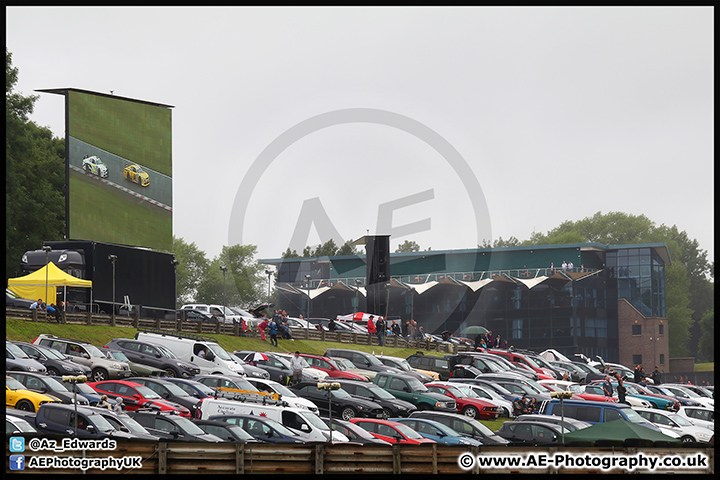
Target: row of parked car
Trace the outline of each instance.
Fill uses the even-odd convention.
[[[328,441],[333,425],[333,441],[356,441],[347,429],[363,427],[376,439],[398,426],[391,422],[414,426],[420,430],[419,417],[437,422],[443,419],[466,440],[471,437],[482,444],[521,441],[516,435],[521,431],[535,432],[537,444],[541,439],[558,440],[551,427],[542,431],[544,425],[513,427],[514,422],[531,420],[523,415],[494,433],[477,420],[514,416],[512,402],[524,393],[540,400],[539,417],[532,421],[545,424],[560,420],[553,392],[591,384],[562,384],[551,378],[533,380],[533,373],[522,375],[513,371],[502,373],[486,369],[493,363],[516,366],[498,353],[480,352],[434,357],[416,354],[404,359],[345,349],[328,349],[324,355],[301,354],[306,363],[302,382],[287,386],[291,373],[288,356],[279,353],[246,351],[227,352],[210,339],[155,332],[141,332],[131,339],[116,339],[99,348],[80,341],[40,334],[32,343],[6,342],[8,352],[41,352],[46,359],[53,356],[43,349],[59,352],[57,360],[82,365],[83,360],[91,360],[83,374],[90,374],[90,383],[70,385],[62,382],[56,370],[9,372],[6,383],[6,406],[25,412],[21,415],[49,426],[45,410],[61,409],[73,404],[88,409],[84,424],[88,425],[101,395],[106,395],[111,406],[121,399],[126,416],[144,418],[146,430],[160,426],[177,440],[185,439],[179,424],[197,421],[221,421],[234,424],[258,441],[271,442],[283,438],[279,431],[260,425],[267,418],[296,433],[295,440],[303,442]],[[576,420],[559,426],[567,431],[616,418],[638,423],[666,422],[671,412],[659,406],[646,412],[605,400],[601,402],[581,396],[593,394],[582,392],[566,400],[564,417]],[[116,378],[95,375],[98,366],[92,359],[103,356],[107,361],[111,351],[125,355],[131,363],[140,359],[156,370],[143,378],[129,364],[116,366],[106,372]],[[713,410],[683,406],[676,415],[684,416],[696,423],[704,419],[690,416],[696,412],[714,426]],[[72,414],[62,416],[61,432],[70,433],[75,418]],[[710,441],[701,435],[670,435],[687,441]],[[433,359],[427,370],[417,371],[411,364],[422,364],[425,359]],[[107,425],[97,425],[89,433],[108,432]],[[100,416],[114,415],[108,408],[103,408]],[[397,441],[403,442],[401,433],[395,433]],[[112,430],[128,433],[117,425]],[[65,390],[64,396],[55,394]]]

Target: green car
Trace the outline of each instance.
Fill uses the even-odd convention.
[[[413,404],[420,410],[433,410],[457,413],[457,409],[455,400],[438,393],[430,392],[426,386],[416,378],[410,375],[378,372],[373,380],[375,384],[387,391],[399,399],[404,400]]]

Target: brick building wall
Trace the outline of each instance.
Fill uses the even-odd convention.
[[[661,373],[670,373],[668,326],[667,318],[657,317],[645,317],[625,299],[618,299],[618,331],[619,363],[632,368],[637,364],[637,355],[641,356],[641,364],[648,376],[657,364]]]

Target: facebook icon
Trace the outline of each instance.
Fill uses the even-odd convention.
[[[13,470],[24,470],[25,466],[25,456],[23,455],[11,455],[10,458],[10,469]]]

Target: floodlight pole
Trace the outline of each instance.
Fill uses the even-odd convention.
[[[270,299],[271,291],[271,276],[273,272],[270,270],[265,270],[265,273],[268,277],[268,300]]]
[[[115,282],[116,280],[116,275],[115,264],[117,259],[117,255],[109,254],[108,257],[112,264],[112,274],[113,278],[112,285],[112,311],[111,322],[112,326],[115,326],[115,320],[116,322],[115,314],[116,286]]]
[[[173,264],[175,278],[174,279],[174,292],[175,308],[176,310],[178,305],[177,298],[177,267],[179,263],[180,262],[176,259],[174,257],[171,261],[172,266]],[[177,316],[177,312],[174,312],[174,316]]]
[[[311,316],[310,311],[311,313],[311,306],[310,289],[312,276],[308,274],[309,275],[305,275],[306,281],[307,279],[308,299],[308,318],[312,317]]]
[[[358,279],[355,280],[356,286],[356,293],[355,297],[356,301],[355,312],[353,313],[357,313],[360,309],[359,308],[359,290],[361,283],[362,285],[362,280]]]
[[[227,304],[226,293],[226,275],[227,267],[225,266],[220,266],[220,268],[223,273],[223,314],[225,318],[227,315],[226,308],[227,310],[226,302]]]
[[[49,266],[49,252],[53,249],[49,246],[45,245],[41,248],[46,254],[46,271],[45,294],[45,302],[46,306],[45,311],[45,317],[47,321],[48,310],[47,308],[48,302],[48,288],[49,278],[48,280],[49,272],[48,274]]]

